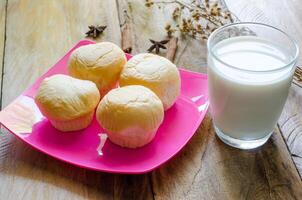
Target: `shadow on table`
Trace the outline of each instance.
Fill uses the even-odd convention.
[[[115,198],[120,199],[153,199],[150,183],[149,174],[139,175],[124,175],[105,173],[83,169],[57,160],[35,150],[7,133],[4,137],[9,137],[11,141],[9,146],[6,150],[7,157],[2,160],[0,158],[0,174],[6,174],[7,181],[1,183],[4,184],[13,184],[7,187],[12,188],[18,184],[18,179],[23,180],[19,182],[25,186],[18,187],[18,193],[36,193],[43,196],[43,191],[47,190],[54,193],[62,193],[61,197],[64,198],[65,193],[71,193],[77,196],[86,199],[111,199]],[[49,198],[54,197],[61,195],[48,194]],[[48,189],[47,187],[52,188],[54,189]]]
[[[290,163],[290,157],[286,155],[287,151],[281,137],[280,133],[274,133],[271,139],[262,147],[254,150],[246,151],[230,147],[224,144],[216,137],[208,117],[204,122],[188,145],[170,162],[154,172],[152,174],[154,192],[159,197],[165,199],[169,198],[172,199],[269,199],[272,197],[283,199],[298,199],[297,192],[299,188],[297,188],[299,180],[293,175]]]
[[[247,199],[299,199],[298,197],[302,195],[300,186],[302,185],[296,174],[296,170],[293,165],[291,158],[283,141],[281,134],[276,130],[272,136],[265,145],[256,149],[247,151],[240,150],[230,147],[219,145],[218,151],[222,164],[217,171],[220,176],[224,177],[222,183],[228,192],[229,191],[232,198]],[[222,156],[228,156],[228,159],[222,159]],[[299,194],[296,193],[300,190]]]

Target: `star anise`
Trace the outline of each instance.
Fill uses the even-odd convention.
[[[155,49],[155,53],[158,54],[160,50],[160,48],[165,49],[166,49],[165,43],[166,45],[169,41],[170,40],[155,41],[151,39],[149,39],[152,44],[147,51],[150,53],[151,52]]]
[[[89,37],[96,38],[105,30],[107,26],[98,26],[90,25],[89,27],[88,25],[89,31],[88,30],[85,34]]]

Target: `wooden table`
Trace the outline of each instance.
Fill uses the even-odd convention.
[[[0,199],[187,199],[302,199],[302,187],[301,180],[297,168],[302,175],[302,89],[292,84],[289,98],[275,133],[264,147],[251,151],[242,151],[226,146],[215,136],[210,116],[208,115],[190,142],[176,157],[160,168],[150,173],[141,175],[123,175],[103,173],[81,169],[58,161],[34,150],[21,142],[4,130],[0,133]],[[165,35],[163,29],[167,13],[164,9],[156,9],[151,12],[145,8],[143,0],[86,0],[0,0],[0,42],[1,102],[2,108],[14,99],[40,75],[51,66],[71,47],[79,40],[83,38],[88,25],[95,24],[100,24],[108,26],[104,34],[99,40],[121,43],[120,23],[124,20],[124,10],[128,11],[134,31],[134,53],[145,52],[149,45],[148,38],[161,40]],[[301,45],[302,39],[301,13],[302,5],[299,1],[289,0],[248,0],[244,1],[226,0],[227,6],[243,21],[262,21],[282,28],[294,36]],[[197,71],[205,71],[206,51],[204,43],[189,39],[190,40],[180,40],[175,62],[179,66],[185,66],[189,69]]]

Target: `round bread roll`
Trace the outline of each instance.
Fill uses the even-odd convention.
[[[90,81],[77,79],[73,78],[69,76],[58,74],[45,79],[42,82],[35,97],[35,101],[42,114],[49,119],[50,123],[57,129],[64,132],[69,131],[74,131],[86,128],[90,124],[92,120],[95,109],[98,104],[100,99],[100,95],[98,89],[94,83]]]
[[[150,89],[160,98],[163,103],[165,110],[169,109],[175,102],[180,93],[180,77],[179,72],[176,66],[166,58],[156,55],[147,53],[143,53],[132,57],[126,64],[122,72],[120,79],[120,86],[133,85],[142,85]]]
[[[111,90],[100,102],[96,112],[96,116],[99,123],[105,130],[110,140],[114,143],[123,147],[134,148],[143,146],[149,143],[154,137],[158,128],[163,121],[164,113],[163,105],[159,98],[149,89],[142,86],[135,85],[131,86],[128,86]]]
[[[93,81],[97,86],[100,92],[101,96],[104,96],[108,91],[117,86],[118,80],[120,76],[121,71],[126,63],[126,57],[123,51],[116,45],[112,43],[108,42],[102,42],[100,43],[87,45],[80,47],[73,51],[70,57],[68,67],[70,75],[76,78]]]

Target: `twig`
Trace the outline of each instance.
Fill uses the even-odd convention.
[[[176,6],[171,15],[171,19],[172,21],[167,24],[165,28],[167,33],[168,37],[178,33],[182,36],[187,36],[199,40],[207,40],[209,35],[215,30],[219,27],[223,25],[234,21],[233,16],[222,3],[212,3],[208,0],[204,0],[204,3],[200,0],[192,0],[188,2],[183,0],[166,0],[168,1],[160,0],[145,0],[145,6],[150,7],[155,4],[159,6],[162,4],[174,4]]]
[[[300,87],[302,87],[302,70],[298,65],[294,73],[294,81],[293,83]]]
[[[133,45],[132,40],[132,36],[131,32],[132,33],[130,25],[127,23],[125,23],[122,33],[122,48],[125,53],[131,53],[132,51],[132,47]]]
[[[193,8],[193,7],[189,5],[182,1],[178,0],[175,0],[171,1],[154,1],[154,3],[165,4],[169,4],[173,3],[177,4],[181,6],[183,6],[190,10],[194,9]],[[212,16],[208,15],[202,15],[201,17],[207,20],[216,26],[220,26],[222,25],[220,21],[216,19]],[[203,12],[207,12],[206,8],[202,7],[195,7],[199,10]]]
[[[177,44],[178,42],[178,38],[176,37],[172,37],[169,41],[169,43],[167,45],[167,49],[166,58],[170,60],[172,62],[174,62],[175,56],[177,49],[178,45]]]

